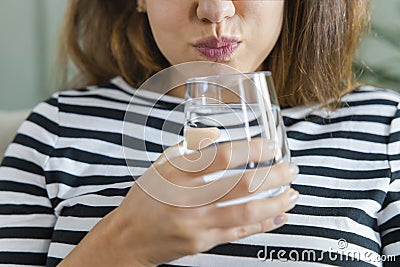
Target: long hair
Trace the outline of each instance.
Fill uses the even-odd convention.
[[[369,0],[285,0],[283,26],[281,34],[273,50],[263,63],[260,69],[272,71],[280,104],[284,106],[310,105],[315,104],[331,105],[345,93],[351,91],[356,83],[352,70],[353,56],[363,33],[369,23]],[[117,75],[123,77],[131,86],[136,87],[152,75],[170,65],[158,48],[152,35],[147,15],[136,11],[136,1],[116,0],[70,0],[64,21],[60,42],[60,56],[63,73],[67,77],[68,62],[72,62],[79,71],[71,83],[65,83],[63,87],[82,87],[92,84],[104,84]]]

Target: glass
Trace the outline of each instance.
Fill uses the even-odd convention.
[[[215,180],[236,172],[261,167],[271,166],[283,162],[290,162],[290,152],[288,148],[286,134],[275,91],[272,77],[270,72],[256,72],[241,74],[229,74],[213,76],[191,78],[187,80],[186,86],[185,105],[185,118],[183,147],[184,153],[189,154],[199,149],[210,145],[239,140],[245,140],[249,141],[254,138],[262,138],[273,140],[275,144],[275,152],[272,159],[265,162],[250,162],[244,166],[240,166],[230,170],[223,170],[224,174],[211,174],[203,179],[208,182]],[[236,199],[219,203],[218,206],[225,206],[244,203],[250,200],[259,199],[275,196],[283,192],[289,186],[283,186]],[[193,141],[192,135],[193,130],[198,131],[200,129],[207,129],[206,131],[213,132],[217,129],[219,135],[216,140],[209,141],[198,147],[197,140]],[[233,151],[233,153],[241,153],[241,151]]]

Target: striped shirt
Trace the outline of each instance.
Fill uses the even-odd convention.
[[[38,105],[20,128],[16,137],[7,150],[0,169],[0,266],[56,266],[100,219],[119,205],[134,182],[162,152],[164,148],[181,140],[181,130],[184,118],[182,110],[177,107],[181,99],[168,96],[161,96],[153,92],[133,90],[120,78],[115,78],[106,86],[59,92],[47,101]],[[297,206],[288,213],[289,222],[273,232],[258,234],[230,243],[217,246],[207,252],[182,258],[162,266],[374,266],[397,266],[400,261],[400,95],[391,91],[365,86],[343,96],[341,107],[334,111],[319,107],[295,107],[282,110],[293,161],[300,167],[300,173],[292,186],[301,193]],[[124,138],[131,141],[130,154],[123,150]],[[130,113],[129,125],[123,124],[128,106]]]

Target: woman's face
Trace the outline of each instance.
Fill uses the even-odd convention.
[[[149,19],[153,35],[159,48],[163,54],[172,65],[192,61],[212,61],[226,64],[243,72],[247,72],[256,70],[272,50],[279,36],[281,30],[284,6],[284,0],[139,0],[146,11]]]

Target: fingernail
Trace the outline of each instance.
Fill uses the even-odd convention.
[[[273,221],[273,223],[277,226],[283,225],[286,221],[286,216],[284,215],[279,215],[275,217]]]
[[[293,164],[290,164],[289,169],[290,167],[290,173],[293,175],[297,175],[299,172],[299,167],[295,164],[291,163]]]
[[[289,196],[289,199],[290,203],[295,204],[297,201],[299,197],[299,192],[293,189],[292,188]]]

